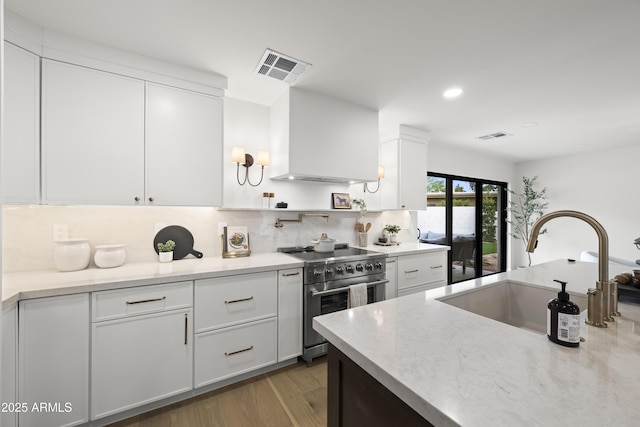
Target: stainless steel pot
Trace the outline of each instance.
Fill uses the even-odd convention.
[[[334,252],[335,248],[336,239],[328,238],[327,234],[323,233],[320,238],[321,239],[315,240],[310,241],[313,245],[315,252]]]

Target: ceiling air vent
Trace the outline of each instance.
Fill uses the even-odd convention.
[[[495,133],[489,134],[477,137],[477,139],[485,140],[489,140],[508,137],[513,135],[505,132],[497,132]]]
[[[257,74],[277,79],[291,85],[300,79],[301,75],[311,67],[311,64],[304,62],[282,54],[269,49],[267,49],[263,55],[255,71]]]

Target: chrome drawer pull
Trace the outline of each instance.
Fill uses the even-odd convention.
[[[241,299],[226,301],[225,300],[225,304],[230,304],[240,302],[249,301],[253,299],[254,297],[252,296],[250,297]]]
[[[229,356],[244,352],[249,351],[253,349],[253,345],[249,347],[244,349],[231,352],[224,352],[225,356]]]
[[[153,302],[162,301],[166,299],[166,295],[161,298],[152,299],[135,301],[129,302],[131,301],[126,301],[126,303],[127,305],[131,305],[145,303]]]
[[[284,278],[285,277],[292,276],[296,276],[300,274],[300,272],[297,272],[293,273],[283,273]]]
[[[411,273],[415,273],[419,271],[418,269],[414,269],[416,270],[405,271],[405,274]]]
[[[387,264],[391,263],[395,263],[397,261],[395,260],[387,260],[387,262],[386,260]]]
[[[188,316],[189,315],[185,314],[184,333],[184,345],[187,345],[188,343]]]
[[[444,267],[441,265],[437,266],[433,266],[429,268],[431,269],[436,269]]]

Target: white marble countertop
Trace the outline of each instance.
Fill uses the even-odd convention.
[[[5,273],[2,277],[2,300],[3,308],[23,299],[44,297],[154,284],[257,272],[302,267],[303,262],[285,254],[279,253],[265,253],[237,258],[206,257],[201,259],[189,258],[166,263],[153,262],[147,263],[129,263],[119,267],[106,269],[92,268],[72,272],[44,271]]]
[[[580,292],[596,285],[597,265],[589,263],[571,263],[561,260],[385,301],[314,318],[314,327],[334,345],[433,424],[437,426],[531,426],[565,426],[571,424],[586,426],[636,426],[640,417],[639,393],[640,375],[640,305],[619,303],[621,315],[605,329],[581,325],[581,336],[585,338],[578,348],[563,347],[549,341],[545,335],[517,328],[453,307],[434,298],[507,279],[555,288],[553,279],[567,280],[569,291]],[[625,269],[611,265],[610,277]]]
[[[395,256],[412,254],[417,253],[423,253],[445,251],[450,250],[449,246],[431,244],[416,242],[402,242],[397,245],[386,246],[371,244],[365,247],[365,249],[383,253],[389,256]]]

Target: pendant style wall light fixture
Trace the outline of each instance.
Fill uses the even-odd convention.
[[[237,164],[237,180],[239,185],[245,185],[247,182],[251,186],[255,187],[261,184],[264,174],[264,167],[270,165],[270,159],[269,152],[265,150],[259,150],[255,163],[261,166],[261,175],[258,183],[254,184],[250,181],[248,174],[249,168],[254,164],[254,160],[253,156],[245,152],[244,147],[238,146],[234,146],[232,149],[232,156],[231,161]],[[245,170],[245,176],[242,183],[240,179],[240,169],[241,163]]]
[[[377,186],[375,190],[370,190],[366,182],[364,184],[364,192],[375,193],[380,189],[380,179],[385,177],[384,176],[384,166],[379,165],[378,170],[378,175]]]

